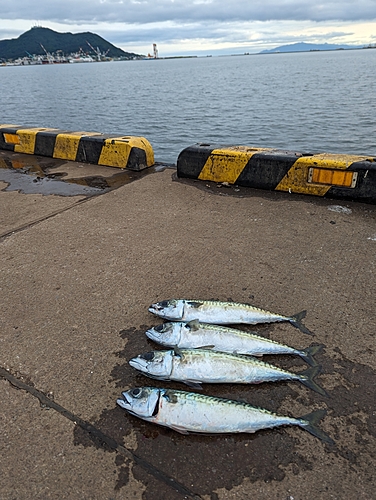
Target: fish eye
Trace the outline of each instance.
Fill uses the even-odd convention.
[[[160,307],[163,307],[164,308],[169,306],[169,301],[162,301],[159,303]]]
[[[131,395],[135,397],[139,396],[141,392],[141,389],[137,388],[136,388],[131,391]]]
[[[155,327],[154,328],[155,331],[159,333],[163,332],[164,330],[164,324],[161,324]]]
[[[145,353],[141,355],[140,354],[140,358],[145,360],[150,361],[154,359],[154,352],[147,352],[149,353]]]

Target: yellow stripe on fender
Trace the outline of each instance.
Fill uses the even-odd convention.
[[[320,196],[324,196],[332,186],[333,182],[328,182],[328,184],[308,182],[310,168],[320,169],[341,170],[345,170],[355,162],[359,162],[369,160],[369,157],[352,155],[322,153],[314,155],[299,157],[279,183],[275,189],[282,191],[290,191],[295,193],[310,194]]]
[[[65,159],[68,160],[75,161],[78,149],[78,147],[81,137],[86,136],[93,136],[100,135],[99,133],[83,132],[68,132],[66,133],[61,133],[56,136],[56,140],[54,149],[53,158]]]
[[[14,151],[19,153],[34,154],[36,137],[37,133],[43,131],[55,130],[56,129],[40,128],[33,128],[29,129],[21,129],[17,130],[17,134],[19,138],[19,143],[14,145]]]
[[[153,150],[149,142],[143,137],[124,136],[122,137],[106,139],[103,144],[101,153],[99,159],[98,164],[116,167],[125,168],[127,165],[130,153],[133,147],[145,150],[147,166],[152,166],[154,163],[154,155]]]
[[[65,159],[74,161],[76,157],[77,152],[79,143],[81,136],[78,136],[74,133],[70,134],[59,134],[57,135],[53,154],[53,158]]]
[[[251,148],[244,146],[235,146],[224,149],[216,149],[212,151],[200,173],[198,179],[217,182],[227,182],[233,185],[242,172],[252,156],[257,153],[268,150],[267,148]]]

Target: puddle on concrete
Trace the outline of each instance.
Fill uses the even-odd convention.
[[[8,185],[3,191],[19,191],[25,194],[60,195],[58,196],[73,196],[80,195],[91,196],[102,193],[102,189],[70,183],[51,178],[48,176],[41,177],[29,172],[17,171],[5,169],[0,169],[0,181],[5,181]]]
[[[68,196],[84,195],[89,197],[107,192],[139,179],[147,175],[172,167],[172,165],[158,164],[138,172],[116,168],[85,164],[31,155],[27,155],[0,151],[0,181],[7,183],[7,187],[2,190],[7,191],[18,191],[25,194],[34,194]]]
[[[103,410],[99,419],[92,424],[122,444],[135,433],[137,441],[136,454],[143,458],[199,495],[210,495],[214,499],[212,492],[222,488],[230,490],[248,478],[252,482],[266,483],[283,480],[289,468],[295,476],[302,471],[318,468],[311,450],[305,443],[305,430],[294,428],[289,432],[284,428],[261,431],[254,434],[234,435],[181,435],[172,430],[148,423],[130,415],[119,407]],[[216,384],[204,385],[203,394],[242,400],[278,413],[287,414],[286,402],[300,403],[306,413],[319,408],[327,409],[328,413],[321,425],[335,441],[335,445],[328,445],[318,441],[318,446],[323,446],[326,454],[330,453],[335,461],[346,460],[366,482],[372,482],[373,470],[364,466],[371,463],[376,435],[376,413],[374,409],[373,387],[376,383],[376,372],[366,366],[351,362],[337,349],[333,360],[323,352],[315,357],[322,366],[322,373],[317,380],[330,393],[327,399],[299,384],[280,382],[251,386]],[[185,384],[170,383],[149,379],[130,367],[127,361],[136,354],[159,348],[144,335],[147,325],[119,332],[127,342],[124,350],[118,352],[119,362],[112,371],[110,383],[115,382],[120,392],[131,387],[144,386],[167,387],[191,391]],[[148,487],[142,496],[146,500],[158,500],[163,497],[171,499],[182,498],[165,484],[146,474],[144,469],[118,456],[116,460],[117,470],[117,490],[127,485],[130,465],[134,477]],[[297,357],[279,356],[269,356],[264,360],[292,371],[304,370],[307,365]],[[84,431],[77,427],[74,432],[74,444],[86,446],[97,446]],[[268,337],[273,327],[265,326],[260,331],[261,335]],[[366,380],[368,387],[362,389]],[[313,443],[310,436],[307,443]]]

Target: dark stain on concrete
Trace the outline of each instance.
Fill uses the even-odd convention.
[[[305,431],[296,427],[291,434],[283,428],[261,431],[254,434],[234,435],[195,435],[183,436],[169,429],[150,424],[130,415],[119,407],[102,412],[100,419],[92,424],[122,444],[126,436],[135,430],[137,437],[137,454],[199,495],[207,495],[220,488],[231,489],[248,478],[253,482],[263,482],[282,481],[286,474],[284,470],[289,464],[295,476],[304,470],[311,470],[315,465],[297,446],[305,437]],[[303,413],[319,408],[328,408],[328,414],[322,423],[336,443],[332,446],[322,443],[326,452],[345,459],[356,470],[360,454],[369,453],[365,448],[376,435],[376,418],[374,414],[374,388],[376,384],[376,373],[369,367],[351,362],[344,357],[340,350],[336,349],[335,359],[330,359],[324,352],[317,355],[316,359],[322,366],[322,375],[339,373],[346,383],[328,391],[330,398],[325,398],[297,383],[266,383],[255,386],[215,384],[204,386],[203,394],[242,400],[278,413],[282,402],[289,397],[301,403],[307,409]],[[144,385],[190,390],[186,385],[150,380],[130,367],[128,361],[133,355],[159,348],[143,335],[148,325],[143,325],[138,329],[132,328],[119,332],[126,342],[124,349],[117,353],[120,362],[112,370],[110,383],[115,382],[120,394],[123,390]],[[177,493],[151,476],[147,475],[142,467],[133,464],[133,476],[147,486],[143,496],[144,500],[156,500],[162,498],[182,498]],[[265,360],[287,369],[300,371],[307,366],[300,358],[285,356],[268,356]],[[126,485],[129,479],[129,462],[121,458],[116,458],[118,469],[117,490]],[[78,427],[75,431],[75,443],[87,446],[96,444]],[[350,445],[351,441],[340,439],[348,426],[355,428],[355,445]],[[267,325],[258,329],[261,335],[268,336],[274,326]],[[366,480],[372,480],[373,474],[371,470],[361,472]],[[366,416],[366,420],[359,417],[359,412]],[[333,423],[339,416],[341,424]]]
[[[118,474],[117,478],[117,482],[115,488],[115,490],[120,490],[123,486],[128,484],[129,482],[129,461],[124,457],[117,455],[116,460],[115,458],[115,463],[118,468],[117,473]]]
[[[322,363],[324,373],[332,374],[336,373],[341,374],[347,385],[339,385],[329,392],[331,399],[328,404],[333,417],[341,417],[345,425],[334,425],[335,434],[331,437],[336,441],[335,453],[348,461],[351,465],[357,465],[362,452],[364,458],[369,452],[371,457],[376,458],[376,452],[371,442],[371,438],[376,438],[375,386],[376,382],[376,372],[366,365],[356,364],[345,358],[338,346],[334,350],[336,354],[335,360],[323,356]],[[341,434],[346,433],[351,434],[351,428],[355,430],[356,449],[351,449],[346,441],[341,440]],[[363,418],[358,417],[360,413]],[[367,478],[371,480],[371,475]],[[365,421],[362,420],[366,416]]]
[[[146,168],[141,171],[133,171],[125,169],[106,167],[105,174],[91,175],[82,175],[81,165],[75,162],[34,155],[30,155],[0,151],[0,180],[8,184],[4,191],[18,191],[25,194],[34,194],[68,196],[84,195],[88,197],[105,193],[142,178],[147,175],[173,167],[167,164],[156,163],[153,167]],[[76,173],[76,177],[69,177],[63,172],[58,172],[54,170],[68,166]]]

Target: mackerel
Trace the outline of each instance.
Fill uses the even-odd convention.
[[[122,398],[117,399],[117,404],[131,414],[146,421],[170,428],[182,434],[197,433],[253,433],[259,430],[289,425],[301,427],[316,437],[329,444],[334,444],[333,440],[322,430],[318,426],[319,421],[326,415],[326,410],[318,410],[298,418],[278,415],[261,408],[239,401],[202,395],[195,393],[162,388],[146,387],[138,387],[122,392]]]
[[[133,358],[128,362],[131,366],[148,376],[160,380],[166,380],[182,382],[196,388],[201,388],[201,383],[211,383],[256,384],[266,382],[273,382],[285,380],[290,381],[297,381],[322,395],[327,396],[326,391],[312,380],[321,370],[321,366],[316,366],[299,373],[294,373],[245,355],[218,352],[204,349],[177,349],[179,350],[155,351],[142,354]]]
[[[146,331],[146,335],[152,340],[164,346],[189,349],[194,348],[209,348],[218,351],[257,356],[262,356],[266,354],[272,354],[277,355],[282,354],[295,355],[299,356],[305,361],[312,366],[318,365],[313,356],[322,350],[323,345],[316,345],[300,350],[257,335],[253,333],[223,326],[201,323],[197,320],[193,320],[189,322],[169,322],[151,328]]]
[[[171,299],[152,304],[149,308],[150,312],[162,318],[172,321],[190,321],[196,319],[201,322],[221,325],[242,323],[251,324],[278,322],[289,322],[305,334],[313,335],[314,334],[303,325],[302,320],[306,315],[306,311],[302,311],[292,316],[285,316],[267,311],[253,306],[249,304],[244,304],[233,302],[210,301],[179,299]]]

